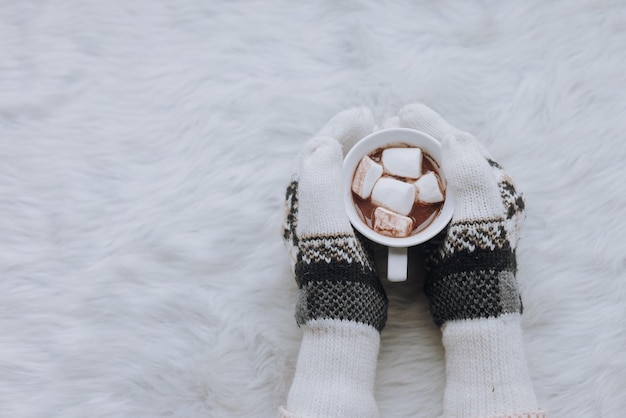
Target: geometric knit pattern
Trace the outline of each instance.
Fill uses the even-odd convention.
[[[288,185],[285,196],[284,207],[284,216],[282,229],[283,229],[282,235],[292,266],[295,265],[297,257],[299,241],[296,232],[297,225],[298,201],[298,182],[294,180]]]
[[[327,264],[334,260],[349,263],[356,263],[364,265],[373,270],[368,257],[366,257],[362,246],[359,240],[352,234],[338,234],[326,236],[320,235],[315,235],[299,238],[300,248],[300,257],[302,262],[307,263],[325,261]]]
[[[296,320],[299,325],[305,324],[312,319],[336,319],[363,323],[371,326],[381,331],[385,325],[387,313],[387,300],[377,275],[374,271],[361,269],[356,264],[333,262],[335,263],[315,262],[310,264],[300,263],[296,266],[296,274],[300,276],[301,288],[296,309]]]
[[[512,179],[503,169],[498,163],[490,159],[486,159],[493,169],[501,196],[505,211],[505,216],[504,225],[510,242],[515,243],[519,240],[519,233],[522,224],[525,218],[525,203],[523,198],[517,191]]]
[[[446,321],[458,319],[473,319],[491,317],[497,317],[507,313],[522,312],[522,306],[521,299],[517,290],[516,280],[513,271],[492,269],[488,270],[465,271],[461,273],[440,274],[434,273],[426,285],[425,290],[431,300],[431,313],[437,326],[442,326]]]
[[[447,320],[495,317],[508,313],[522,312],[523,308],[515,276],[517,269],[515,250],[524,209],[524,200],[517,192],[512,182],[497,163],[488,160],[489,164],[494,170],[504,209],[502,216],[485,219],[453,220],[447,228],[429,244],[432,249],[427,260],[429,275],[424,289],[431,302],[431,313],[436,324],[441,327]]]
[[[285,218],[283,226],[283,237],[288,250],[293,254],[294,270],[296,281],[300,290],[296,307],[296,322],[301,326],[313,319],[337,319],[357,322],[369,325],[381,332],[386,322],[388,302],[370,256],[354,233],[334,234],[326,234],[322,232],[301,237],[296,234],[298,219],[298,180],[293,180],[287,188]]]
[[[472,251],[476,249],[485,249],[494,250],[505,247],[508,243],[503,221],[502,219],[489,219],[487,220],[473,220],[456,223],[451,224],[448,229],[448,233],[444,242],[444,246],[441,250],[441,256],[446,255],[450,255],[456,251],[461,251],[465,249]]]

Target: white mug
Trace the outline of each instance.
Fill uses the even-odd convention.
[[[441,146],[439,142],[430,136],[417,130],[402,128],[392,128],[375,132],[358,141],[344,158],[342,192],[344,196],[345,209],[351,223],[362,235],[373,241],[388,247],[387,278],[393,282],[406,281],[408,265],[407,248],[418,245],[427,241],[443,230],[452,218],[455,202],[454,196],[447,187],[447,182],[441,169],[438,173],[446,190],[444,204],[438,216],[424,229],[410,236],[398,238],[383,235],[375,231],[366,225],[358,214],[353,200],[351,187],[354,174],[361,159],[379,149],[396,145],[408,145],[418,147],[430,156],[440,168],[441,164]]]

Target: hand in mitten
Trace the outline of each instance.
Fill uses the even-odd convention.
[[[399,113],[399,125],[426,132],[442,143],[442,170],[448,182],[448,189],[456,195],[456,204],[453,217],[446,230],[425,246],[427,274],[425,289],[431,305],[431,313],[436,324],[442,328],[446,357],[447,380],[443,416],[459,417],[520,416],[529,417],[541,416],[526,366],[521,335],[520,317],[522,306],[516,275],[517,266],[515,252],[524,215],[524,201],[510,178],[473,136],[452,127],[432,109],[417,103],[406,107]]]
[[[287,190],[283,234],[299,289],[299,294],[296,306],[296,321],[304,330],[295,376],[288,398],[286,409],[281,409],[282,416],[315,417],[374,417],[378,414],[373,395],[373,387],[379,344],[379,333],[385,325],[387,310],[387,300],[372,261],[362,242],[355,234],[345,212],[341,192],[342,160],[342,143],[348,147],[373,129],[373,119],[369,110],[360,108],[343,112],[332,119],[320,133],[306,144],[298,160],[296,170]]]

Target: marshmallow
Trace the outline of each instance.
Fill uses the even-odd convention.
[[[422,164],[422,152],[420,148],[388,148],[383,150],[381,159],[385,172],[395,176],[416,179],[420,177]]]
[[[374,186],[383,173],[383,167],[367,156],[364,156],[361,160],[355,172],[352,184],[352,189],[357,195],[363,199],[368,199]]]
[[[407,215],[411,212],[415,199],[416,190],[413,184],[401,181],[388,177],[382,177],[375,183],[371,196],[372,203],[376,206],[382,206],[386,208],[402,215]]]
[[[374,230],[384,235],[395,237],[405,237],[411,234],[413,226],[413,222],[411,218],[404,216],[398,214],[381,207],[377,207],[374,212]]]
[[[444,198],[440,188],[437,175],[433,172],[429,171],[418,179],[414,184],[417,190],[415,197],[417,201],[428,204],[440,202],[444,200]]]

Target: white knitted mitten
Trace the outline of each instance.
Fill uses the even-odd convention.
[[[520,321],[522,305],[515,274],[517,269],[515,252],[524,215],[524,200],[518,193],[512,180],[471,135],[457,130],[451,126],[433,110],[423,105],[415,104],[401,109],[398,124],[425,132],[442,142],[442,168],[448,181],[448,187],[455,193],[457,200],[454,215],[448,228],[426,246],[428,272],[425,289],[431,303],[431,313],[436,324],[441,327],[446,355],[446,390],[444,398],[444,417],[543,417],[545,413],[539,410],[525,360]]]
[[[343,112],[333,118],[319,134],[305,145],[286,195],[285,218],[283,237],[291,258],[299,293],[296,309],[296,321],[303,329],[303,337],[294,379],[288,397],[286,408],[281,408],[280,415],[286,417],[377,417],[378,411],[373,395],[375,374],[380,338],[379,333],[385,325],[387,313],[387,299],[370,256],[354,232],[345,212],[341,193],[342,151],[339,141],[349,147],[358,139],[368,134],[373,126],[373,118],[368,109],[359,108]]]

